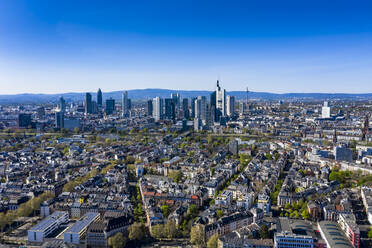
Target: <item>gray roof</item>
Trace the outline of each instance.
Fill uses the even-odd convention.
[[[322,221],[318,223],[318,224],[323,233],[325,237],[324,238],[329,244],[332,248],[352,248],[354,247],[344,233],[336,222],[328,221]]]
[[[88,212],[78,221],[65,232],[68,233],[79,233],[91,223],[96,219],[99,214],[100,213],[92,212]]]
[[[58,219],[62,217],[62,216],[66,214],[66,212],[60,211],[56,211],[31,228],[30,230],[33,231],[39,231],[43,232]]]

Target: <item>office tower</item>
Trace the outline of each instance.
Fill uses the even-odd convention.
[[[325,101],[323,106],[322,109],[322,118],[330,118],[330,111],[331,111],[327,101]]]
[[[201,119],[200,119],[197,117],[195,117],[194,120],[194,130],[197,131],[201,130],[202,128],[202,123]]]
[[[32,123],[31,114],[20,113],[18,116],[18,127],[23,128],[27,128],[31,127]]]
[[[129,113],[128,98],[128,92],[126,91],[125,90],[122,94],[122,104],[121,102],[122,108],[122,115],[123,117],[127,117]]]
[[[103,100],[102,97],[102,92],[100,88],[99,87],[97,94],[97,104],[100,109],[102,106],[103,101],[101,100]]]
[[[246,105],[248,109],[249,107],[249,91],[247,86],[246,91]]]
[[[221,88],[219,84],[219,82],[217,79],[216,96],[216,121],[220,121],[220,117],[225,117],[226,115],[226,90]]]
[[[179,93],[171,93],[171,98],[173,99],[175,106],[176,110],[179,110],[180,106],[180,97]]]
[[[147,114],[148,116],[152,116],[153,114],[153,100],[148,100],[147,103]]]
[[[171,120],[175,120],[176,113],[175,106],[176,104],[174,99],[170,98],[167,98],[163,101],[165,101],[165,106],[164,117],[167,119]]]
[[[215,121],[217,117],[216,108],[216,91],[213,91],[210,95],[210,104],[211,112],[213,113],[214,117],[213,116],[213,121]]]
[[[128,98],[128,110],[131,110],[132,108],[132,104],[131,99]]]
[[[211,110],[211,106],[210,104],[206,102],[206,118],[203,122],[203,125],[208,128],[213,124],[214,114],[214,112],[213,114]]]
[[[246,104],[244,102],[240,102],[240,114],[243,115],[245,114],[246,110]]]
[[[111,98],[109,99],[107,99],[106,102],[106,115],[110,115],[113,114],[114,110],[115,112],[115,100]]]
[[[163,99],[159,97],[155,97],[153,100],[153,117],[155,120],[156,121],[162,120],[163,118]]]
[[[60,97],[58,107],[61,112],[65,112],[66,108],[66,103],[63,97]]]
[[[230,117],[235,115],[235,97],[233,96],[227,96],[226,107],[227,111],[227,115],[230,116]]]
[[[205,121],[207,120],[207,104],[206,97],[204,96],[198,96],[198,97],[195,101],[195,118],[199,118],[200,120]]]
[[[92,112],[92,97],[90,93],[86,93],[85,102],[85,113],[87,114],[91,114]]]
[[[55,114],[55,127],[59,129],[65,128],[64,127],[64,112],[62,111],[56,111]]]
[[[185,119],[189,119],[190,118],[189,107],[189,102],[188,100],[190,99],[186,98],[183,98],[182,102],[182,106],[183,114]]]
[[[195,118],[195,100],[198,99],[194,97],[192,98],[191,99],[191,103],[190,101],[191,107],[191,118]]]
[[[95,114],[98,112],[98,106],[96,101],[92,101],[92,113]]]

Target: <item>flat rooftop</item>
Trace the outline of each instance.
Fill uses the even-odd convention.
[[[78,221],[65,232],[66,233],[79,233],[85,228],[92,222],[96,219],[99,214],[100,213],[92,212],[88,212]]]
[[[336,222],[328,221],[322,221],[318,223],[318,224],[325,237],[324,236],[325,239],[329,244],[332,248],[352,248],[354,247],[344,233]]]
[[[62,211],[57,211],[48,216],[40,222],[31,228],[30,231],[38,231],[43,232],[50,226],[54,223],[60,218],[67,214],[66,212]]]

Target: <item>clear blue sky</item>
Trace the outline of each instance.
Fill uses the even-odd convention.
[[[52,0],[0,0],[0,95],[25,92],[40,93],[51,93],[93,91],[100,87],[105,91],[144,88],[199,89],[213,90],[217,78],[221,79],[223,87],[229,90],[244,90],[247,85],[252,91],[287,92],[372,92],[372,1],[315,0],[309,1],[264,0],[252,1],[193,1],[171,0],[136,1]]]

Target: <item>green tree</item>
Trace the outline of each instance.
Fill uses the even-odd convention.
[[[182,173],[180,170],[176,170],[178,171],[173,171],[169,172],[168,177],[172,179],[173,181],[177,183],[181,182],[183,174]]]
[[[120,248],[124,247],[127,241],[123,234],[120,231],[113,236],[108,239],[108,245],[114,248]]]
[[[368,238],[372,239],[372,228],[371,226],[368,232]]]
[[[199,211],[198,210],[197,206],[195,204],[191,204],[188,209],[187,214],[192,218],[198,217],[197,216]]]
[[[262,225],[259,231],[260,237],[260,238],[265,239],[266,239],[270,238],[268,226],[266,225]]]
[[[295,210],[294,213],[295,218],[299,218],[299,215],[297,210]]]
[[[205,243],[205,237],[204,228],[203,226],[198,224],[192,227],[190,233],[190,243],[199,247],[204,247]]]
[[[162,205],[161,208],[162,213],[165,218],[167,218],[168,217],[170,213],[169,206],[167,205]]]
[[[63,151],[63,153],[66,157],[69,153],[69,148],[67,147],[65,147]]]
[[[307,209],[306,209],[304,210],[303,210],[301,214],[303,218],[307,220],[308,218],[309,220],[309,213]]]
[[[267,160],[273,160],[272,155],[269,153],[268,152],[265,156]]]
[[[151,227],[150,233],[152,237],[158,239],[163,238],[165,237],[164,226],[165,225],[160,224],[159,225],[155,225]]]
[[[4,213],[0,213],[0,232],[4,229],[8,222],[8,221]]]
[[[207,248],[218,248],[218,234],[215,234],[211,236],[207,243]]]
[[[167,238],[173,239],[171,238],[176,238],[178,234],[178,229],[176,223],[173,221],[168,221],[164,226],[165,231]]]
[[[143,223],[134,222],[129,228],[129,236],[128,236],[130,240],[138,240],[136,241],[142,240],[145,236],[145,227]]]
[[[222,210],[220,208],[219,210],[218,208],[217,213],[218,218],[221,218],[224,214]]]

